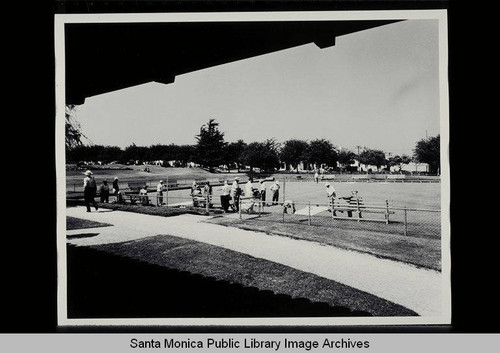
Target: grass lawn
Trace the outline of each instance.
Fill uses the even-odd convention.
[[[66,229],[69,230],[84,229],[91,228],[95,228],[109,226],[113,226],[110,224],[81,219],[73,217],[67,216],[66,219]]]
[[[412,316],[417,314],[405,308],[370,294],[321,277],[266,260],[261,259],[212,245],[167,235],[162,235],[154,237],[120,243],[91,246],[94,249],[118,256],[139,260],[142,262],[199,276],[215,285],[217,283],[254,289],[256,301],[262,294],[267,293],[266,304],[249,303],[246,305],[256,305],[257,314],[264,315],[267,310],[277,316],[303,316],[304,312],[296,308],[296,300],[315,303],[323,303],[328,305],[315,307],[323,309],[316,312],[316,316]],[[231,300],[237,302],[246,300],[243,288]],[[227,305],[228,311],[235,303],[221,303],[221,311]],[[202,302],[208,293],[198,293],[199,299]],[[266,309],[260,305],[269,306],[271,302],[275,303],[273,308]],[[176,283],[170,283],[172,290],[176,291]],[[256,312],[244,314],[251,317]],[[169,304],[163,300],[163,305]],[[314,310],[312,305],[308,310]],[[288,305],[282,306],[288,301]],[[180,301],[177,305],[183,305]]]
[[[284,236],[299,239],[312,241],[349,250],[353,250],[384,258],[403,262],[424,268],[441,271],[441,238],[408,236],[396,233],[384,232],[385,224],[376,224],[372,226],[367,223],[360,223],[349,221],[340,221],[344,225],[336,227],[334,222],[331,226],[310,226],[306,224],[282,223],[278,220],[274,221],[264,221],[258,218],[252,220],[242,221],[237,218],[217,216],[208,218],[207,222],[249,230],[258,231],[273,235]],[[108,204],[98,203],[99,207],[131,212],[169,217],[181,214],[187,214],[207,215],[204,209],[190,207],[180,208],[174,208],[121,204]],[[83,201],[68,201],[68,205],[83,205]]]
[[[383,258],[400,261],[420,267],[441,271],[441,243],[440,239],[424,237],[412,237],[395,234],[390,234],[358,228],[351,229],[322,226],[309,226],[305,224],[299,224],[262,221],[258,219],[243,221],[236,218],[222,217],[215,217],[207,220],[207,222],[249,230],[258,231],[273,235],[285,236],[297,239],[312,241],[349,250],[353,250],[377,256]],[[349,222],[356,225],[356,222],[344,221]]]

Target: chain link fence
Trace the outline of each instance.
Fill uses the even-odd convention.
[[[356,230],[419,237],[439,238],[441,234],[441,214],[440,210],[393,207],[387,202],[376,204],[365,204],[359,207],[355,206],[341,206],[329,204],[321,204],[289,202],[280,202],[273,205],[266,204],[259,200],[250,201],[242,199],[242,206],[239,212],[239,219],[243,222],[250,222],[255,221],[294,224],[305,226],[317,226],[331,228],[338,230]],[[254,206],[244,206],[250,202]]]
[[[179,193],[180,188],[189,193],[189,187],[185,185],[180,185],[178,180],[167,180],[164,191],[160,194],[154,191],[155,186],[150,182],[147,195],[141,195],[137,192],[131,192],[127,189],[121,192],[121,200],[114,195],[109,198],[112,203],[121,202],[138,205],[172,208],[192,208],[205,211],[209,214],[225,213],[244,222],[265,222],[293,224],[312,227],[316,226],[328,228],[335,230],[354,230],[420,237],[439,238],[441,233],[441,212],[437,209],[412,208],[393,205],[390,201],[364,203],[361,199],[356,197],[352,199],[338,198],[333,203],[296,202],[287,200],[287,177],[280,180],[282,192],[278,201],[273,203],[268,199],[267,203],[258,198],[242,196],[234,202],[230,197],[225,211],[219,194],[208,195],[203,194],[193,197],[188,194]],[[214,187],[221,184],[223,180],[215,179],[210,181]],[[175,186],[169,192],[171,185]],[[144,181],[140,183],[148,185]],[[218,188],[214,191],[220,192]]]

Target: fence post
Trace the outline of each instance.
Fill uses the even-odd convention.
[[[407,228],[407,207],[405,207],[404,210],[404,234],[406,237],[408,233]]]
[[[238,198],[238,209],[239,217],[240,221],[242,219],[241,208],[241,200],[242,199]]]
[[[210,196],[208,193],[206,196],[206,210],[209,215],[209,208]]]
[[[283,201],[282,208],[282,222],[285,223],[285,204]],[[279,203],[278,204],[279,206]]]
[[[386,216],[385,214],[386,220],[386,224],[389,224],[389,204],[387,199],[385,200],[386,202]]]
[[[357,222],[360,222],[361,216],[362,218],[361,214],[360,207],[359,197],[356,198],[357,211],[358,215]]]
[[[166,206],[168,210],[168,201],[169,185],[169,178],[167,175],[166,179],[167,183],[166,192]]]
[[[310,227],[311,223],[311,204],[309,201],[308,206],[308,224]]]
[[[285,174],[283,181],[283,203],[285,202],[286,198],[286,176]]]

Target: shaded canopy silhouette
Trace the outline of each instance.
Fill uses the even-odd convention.
[[[245,22],[186,22],[164,23],[71,23],[65,24],[65,34],[66,104],[83,104],[86,98],[133,86],[151,82],[157,82],[166,84],[174,82],[176,76],[210,67],[311,43],[315,43],[320,48],[335,46],[335,37],[395,22],[390,20],[372,20],[366,21]]]

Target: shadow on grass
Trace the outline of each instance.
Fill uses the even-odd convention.
[[[77,234],[67,235],[67,239],[76,239],[89,238],[94,237],[99,235],[101,233],[81,233]]]
[[[90,248],[68,245],[67,291],[68,318],[154,318],[253,317],[331,317],[354,316],[371,316],[368,312],[353,311],[345,307],[333,307],[325,303],[315,303],[303,298],[295,299],[287,295],[277,295],[270,291],[228,282],[183,271],[175,270],[104,252]]]

